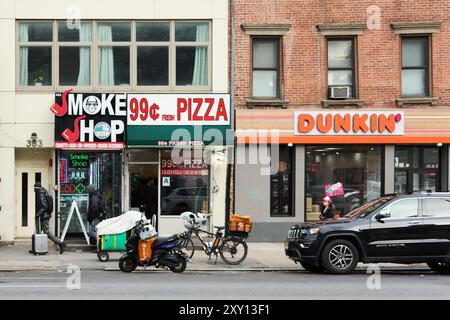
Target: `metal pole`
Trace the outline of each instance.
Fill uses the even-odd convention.
[[[233,192],[231,192],[231,175],[233,172],[233,178],[235,175],[235,155],[234,150],[236,145],[235,132],[236,127],[235,122],[234,94],[235,92],[234,88],[235,76],[234,70],[235,68],[235,45],[234,22],[234,0],[230,0],[230,26],[231,36],[230,43],[231,41],[230,74],[230,103],[231,111],[230,109],[231,117],[230,115],[231,120],[233,135],[233,147],[227,147],[227,156],[232,158],[227,165],[227,176],[226,180],[227,190],[226,198],[225,219],[226,219],[225,224],[226,232],[228,232],[228,222],[230,217],[231,211],[231,197],[235,198],[234,197],[234,193],[235,189],[233,185]],[[235,186],[235,180],[233,184]]]

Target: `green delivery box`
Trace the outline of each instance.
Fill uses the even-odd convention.
[[[118,234],[105,235],[101,236],[101,250],[104,251],[125,251],[126,236],[126,232]]]

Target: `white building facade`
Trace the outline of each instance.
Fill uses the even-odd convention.
[[[60,236],[65,226],[71,202],[75,201],[86,219],[88,195],[85,187],[92,183],[103,197],[108,218],[144,205],[147,215],[156,214],[160,234],[167,234],[183,230],[178,215],[183,210],[201,211],[210,214],[210,225],[224,225],[227,190],[227,160],[230,143],[225,141],[232,127],[232,116],[229,95],[228,0],[137,0],[129,2],[118,1],[58,0],[16,0],[0,2],[0,23],[2,43],[0,53],[0,243],[7,243],[30,237],[34,231],[34,183],[39,180],[54,196],[55,208],[50,224],[50,230]],[[122,147],[109,148],[98,142],[112,135],[112,123],[99,116],[79,120],[82,129],[77,141],[68,141],[55,127],[55,121],[63,120],[49,110],[62,94],[71,88],[72,100],[79,96],[83,101],[83,108],[94,99],[121,99],[123,122]],[[158,100],[169,95],[178,102],[178,111],[168,112],[173,107],[169,98],[159,103],[159,111],[154,113],[139,99],[135,109],[130,103],[133,97]],[[179,139],[195,146],[196,153],[180,155],[181,162],[175,165],[169,162]],[[68,234],[81,236],[81,227],[73,220],[68,226]],[[199,109],[195,116],[188,101],[203,102],[210,110]],[[224,139],[210,139],[206,129],[211,129]],[[73,126],[68,126],[66,132],[74,133],[78,124],[66,117]],[[167,122],[152,123],[148,116],[163,117]],[[201,138],[189,136],[198,130]],[[181,129],[181,138],[173,132]],[[57,144],[65,138],[67,144]]]

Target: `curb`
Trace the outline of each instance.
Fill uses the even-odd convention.
[[[301,268],[285,267],[273,267],[227,268],[220,267],[216,268],[189,268],[189,265],[186,270],[188,272],[286,272],[307,273],[311,273]],[[15,272],[38,271],[52,271],[65,272],[67,268],[66,264],[55,267],[55,266],[17,267],[0,267],[0,272]],[[427,268],[395,267],[390,267],[386,268],[380,268],[381,272],[424,272],[428,273],[433,271]],[[81,267],[81,270],[92,271],[103,271],[116,272],[121,270],[117,267]],[[143,267],[139,267],[135,272],[164,272],[168,270],[150,267],[144,271]],[[354,273],[366,273],[367,269],[360,267],[355,269]]]

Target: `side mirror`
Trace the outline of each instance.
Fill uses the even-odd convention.
[[[382,209],[376,216],[377,221],[382,222],[384,222],[381,220],[388,218],[392,217],[391,216],[390,211],[386,209]]]

